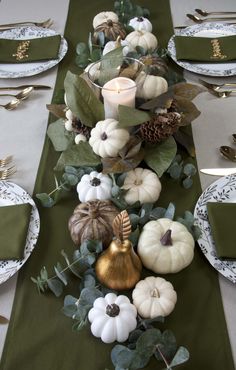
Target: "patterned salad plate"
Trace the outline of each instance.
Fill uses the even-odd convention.
[[[48,60],[44,61],[28,63],[9,63],[11,64],[0,63],[0,78],[17,78],[35,75],[45,71],[53,67],[59,63],[63,59],[66,54],[68,48],[67,41],[61,36],[61,42],[58,57],[57,59]],[[58,34],[56,31],[49,29],[33,26],[29,26],[25,27],[20,27],[4,31],[0,31],[0,38],[9,39],[21,40],[34,38],[38,38],[57,35]]]
[[[236,283],[236,261],[230,260],[223,260],[218,258],[216,254],[215,244],[211,234],[211,228],[208,220],[207,207],[207,202],[227,202],[236,203],[236,175],[234,174],[219,179],[209,186],[202,194],[198,200],[195,208],[194,215],[195,216],[197,225],[200,227],[202,234],[198,242],[201,249],[205,256],[213,267],[221,274],[234,283]]]
[[[40,226],[40,222],[39,215],[37,208],[33,200],[28,193],[19,186],[11,182],[0,181],[0,207],[3,206],[20,204],[25,203],[29,203],[32,205],[32,209],[30,219],[28,233],[27,235],[24,253],[24,258],[20,260],[0,260],[0,284],[6,281],[18,271],[23,265],[27,260],[32,252],[36,244],[38,238]]]
[[[231,62],[221,63],[206,63],[208,62],[203,63],[186,61],[181,61],[176,59],[176,52],[174,40],[174,36],[172,36],[168,44],[168,50],[169,54],[174,61],[179,65],[185,69],[189,71],[204,75],[213,76],[224,76],[224,77],[236,75],[236,60]],[[231,25],[216,23],[207,23],[205,24],[197,24],[186,28],[182,30],[178,30],[177,34],[180,35],[186,36],[211,37],[217,37],[235,35],[236,33],[236,25]]]

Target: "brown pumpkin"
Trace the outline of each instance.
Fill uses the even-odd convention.
[[[113,22],[112,20],[108,20],[108,21],[103,23],[95,28],[94,33],[94,39],[95,43],[97,43],[99,39],[98,34],[101,32],[103,32],[106,39],[110,40],[111,41],[115,41],[119,35],[123,40],[126,36],[126,33],[121,23],[117,22]]]
[[[76,245],[80,245],[83,241],[88,240],[102,240],[104,247],[107,247],[110,243],[113,237],[113,233],[112,224],[114,219],[119,212],[117,208],[113,204],[111,201],[105,201],[95,200],[79,204],[75,209],[73,214],[70,218],[68,224],[69,230],[73,241]]]
[[[159,57],[150,55],[145,55],[147,56],[143,56],[139,59],[146,67],[146,72],[149,74],[159,76],[164,76],[168,71],[168,67],[164,60],[163,59]]]

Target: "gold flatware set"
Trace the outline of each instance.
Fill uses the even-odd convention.
[[[29,26],[31,25],[44,28],[50,28],[53,24],[53,22],[50,18],[46,20],[41,22],[28,21],[20,22],[5,24],[0,25],[0,31],[23,26]]]
[[[224,21],[228,24],[236,24],[236,22],[233,23],[229,23],[227,22],[233,20],[235,20],[236,21],[236,11],[212,11],[212,12],[196,8],[195,11],[197,14],[203,16],[201,17],[193,14],[187,13],[186,16],[195,23],[200,24],[204,22],[211,22]],[[185,29],[183,28],[189,27],[189,25],[187,26],[176,26],[175,29]],[[221,15],[226,15],[226,17],[210,17],[213,16],[219,16]]]
[[[13,156],[11,155],[8,156],[2,159],[0,159],[0,180],[5,180],[12,176],[16,171],[16,169],[15,165],[11,165],[9,168],[8,165],[10,165],[13,159]]]
[[[233,93],[236,93],[236,83],[230,83],[218,84],[210,83],[204,80],[200,79],[199,78],[199,82],[204,86],[214,95],[220,98],[225,98],[229,96]]]

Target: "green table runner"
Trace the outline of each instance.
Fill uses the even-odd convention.
[[[76,196],[71,194],[66,199],[50,209],[39,207],[41,222],[41,230],[37,246],[29,260],[21,270],[19,275],[11,319],[1,363],[0,370],[96,370],[113,369],[110,359],[110,351],[113,345],[106,345],[91,335],[89,326],[81,332],[72,332],[70,319],[66,318],[60,311],[63,304],[63,298],[57,299],[51,293],[39,295],[29,277],[37,275],[42,266],[52,267],[59,258],[61,249],[67,250],[68,255],[74,248],[67,229],[67,221],[77,203]],[[181,369],[198,370],[230,370],[234,369],[222,305],[217,273],[209,264],[197,246],[194,259],[191,265],[179,273],[164,277],[172,282],[178,295],[178,300],[175,310],[165,321],[164,327],[173,330],[179,345],[184,345],[189,349],[191,358]],[[94,15],[103,10],[112,10],[113,3],[109,0],[91,1],[85,4],[80,0],[71,0],[66,29],[65,36],[69,43],[69,52],[59,67],[58,77],[54,94],[63,87],[63,81],[67,70],[75,56],[75,45],[82,40],[86,41]],[[196,178],[192,190],[185,190],[166,177],[162,178],[163,190],[159,205],[166,206],[170,201],[176,203],[178,214],[182,215],[185,210],[192,210],[201,191],[199,182]],[[164,46],[173,32],[168,0],[143,0],[140,4],[150,9],[154,30],[159,39],[159,43]],[[54,188],[54,182],[52,170],[57,160],[57,154],[46,138],[34,193],[49,191]],[[162,369],[164,365],[152,360],[145,369],[150,370]],[[74,285],[69,287],[70,294],[79,295],[79,285],[77,280]]]

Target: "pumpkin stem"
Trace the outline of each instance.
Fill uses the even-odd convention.
[[[150,296],[155,298],[159,298],[160,296],[159,292],[157,288],[154,288],[152,291],[151,289]]]
[[[160,240],[161,244],[164,246],[170,246],[172,245],[171,232],[172,232],[171,229],[168,229],[165,234],[164,234]]]
[[[137,21],[139,22],[143,22],[144,18],[143,20],[143,17],[139,16],[141,17],[137,17]]]
[[[107,305],[106,308],[106,314],[111,317],[115,317],[119,315],[120,309],[118,305],[114,303],[115,304]]]
[[[116,40],[115,44],[116,48],[120,47],[121,45],[121,36],[119,35]]]
[[[100,179],[96,178],[95,176],[90,182],[91,185],[97,187],[95,186],[99,186],[101,183]]]
[[[113,27],[113,21],[109,19],[108,18],[107,23],[109,27]]]
[[[107,138],[108,138],[106,133],[104,131],[101,135],[101,140],[105,141]]]

